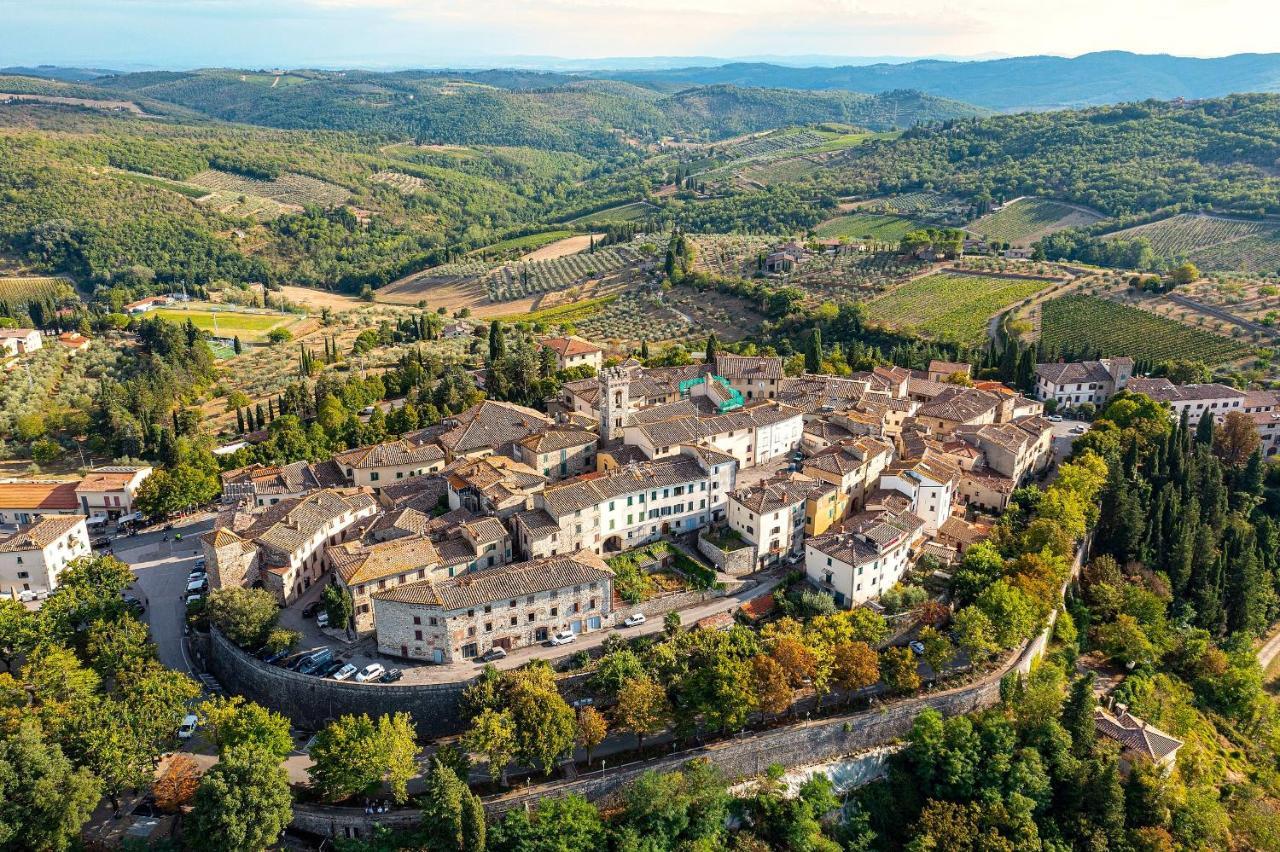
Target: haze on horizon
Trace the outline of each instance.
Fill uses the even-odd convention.
[[[1128,0],[1076,0],[1072,3],[1010,0],[923,0],[909,5],[897,0],[38,0],[0,0],[0,66],[46,64],[126,68],[187,68],[203,66],[423,68],[538,63],[534,58],[709,57],[1010,56],[1040,54],[1073,56],[1099,49],[1205,57],[1280,50],[1273,0]]]

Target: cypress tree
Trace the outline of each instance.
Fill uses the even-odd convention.
[[[813,328],[809,335],[805,352],[805,370],[810,373],[820,373],[822,368],[822,360],[823,352],[820,328]]]
[[[717,352],[718,342],[715,333],[711,332],[706,340],[705,361],[709,364],[714,364]]]
[[[241,408],[237,407],[236,411],[237,427],[237,434],[244,434],[245,430],[245,421],[243,412]]]
[[[1215,424],[1213,416],[1207,409],[1202,415],[1196,427],[1195,438],[1196,443],[1210,448],[1213,444]]]
[[[236,355],[242,354],[242,344],[240,339],[238,335],[233,338],[233,350]]]

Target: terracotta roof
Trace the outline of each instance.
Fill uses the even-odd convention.
[[[621,468],[564,481],[548,487],[542,492],[539,502],[551,516],[558,517],[614,499],[653,488],[684,484],[707,476],[706,470],[698,460],[683,453]]]
[[[486,448],[496,449],[520,440],[535,432],[543,431],[554,423],[545,415],[533,409],[509,403],[490,400],[484,400],[444,422],[451,427],[439,437],[440,443],[454,454],[463,454]]]
[[[543,346],[554,351],[562,358],[599,352],[603,352],[602,348],[578,336],[546,337],[541,342]]]
[[[404,585],[375,595],[375,599],[411,604],[437,606],[447,611],[472,608],[499,601],[517,599],[524,596],[586,584],[608,582],[614,573],[597,554],[582,549],[573,554],[559,555],[517,564],[493,567],[463,574],[440,582],[421,582]]]
[[[72,510],[78,507],[79,502],[76,496],[77,482],[43,482],[17,481],[15,482],[0,482],[0,507],[10,509],[45,511]]]
[[[987,392],[974,389],[950,387],[948,391],[943,392],[921,407],[918,413],[918,417],[927,417],[956,422],[967,422],[982,416],[997,406],[1000,401],[998,396]]]
[[[533,434],[519,441],[522,446],[535,453],[546,453],[583,446],[597,442],[598,438],[594,433],[583,430],[571,429],[550,429],[546,431]]]
[[[0,537],[0,552],[19,552],[42,549],[70,532],[85,521],[85,515],[62,515],[45,517],[31,524],[23,526],[11,533]]]
[[[313,492],[303,497],[285,499],[260,511],[230,513],[232,518],[230,531],[243,540],[250,540],[282,557],[292,553],[316,535],[325,526],[349,512],[356,512],[376,507],[376,502],[371,495],[361,490],[326,489]],[[218,527],[227,527],[220,515]]]
[[[443,449],[438,445],[430,443],[416,444],[403,439],[361,447],[336,454],[333,459],[340,465],[354,469],[367,469],[444,461],[445,455]]]
[[[1117,741],[1127,749],[1143,755],[1153,761],[1161,761],[1174,753],[1185,743],[1122,709],[1119,715],[1113,715],[1101,707],[1096,707],[1094,720],[1097,733]]]
[[[373,544],[352,541],[325,548],[325,552],[338,574],[348,586],[355,585],[387,577],[400,575],[419,568],[430,569],[441,564],[440,556],[432,542],[428,538],[417,536],[407,536]]]
[[[25,328],[0,328],[0,339],[25,339],[33,334],[39,334],[35,329]]]
[[[924,521],[910,511],[881,510],[877,511],[865,511],[849,518],[833,531],[818,537],[808,539],[806,543],[817,551],[849,564],[854,565],[876,560],[881,557],[885,550],[913,540],[923,528]]]
[[[1104,383],[1113,381],[1107,364],[1133,366],[1133,359],[1126,357],[1099,360],[1096,361],[1048,363],[1036,364],[1035,371],[1038,377],[1044,379],[1052,384],[1079,383],[1089,382]]]
[[[730,499],[757,515],[772,513],[789,506],[793,506],[806,500],[815,489],[812,481],[781,480],[764,482],[755,487],[737,490],[730,495]]]
[[[783,359],[779,357],[757,356],[743,356],[726,353],[717,353],[715,360],[715,373],[725,378],[754,380],[761,379],[783,379]]]
[[[77,492],[96,492],[121,490],[128,486],[143,468],[137,467],[107,467],[89,471],[81,482],[76,488]]]
[[[1235,388],[1217,383],[1176,385],[1165,378],[1132,378],[1125,389],[1132,392],[1144,394],[1158,402],[1179,402],[1226,399],[1239,399],[1244,403],[1247,394]]]

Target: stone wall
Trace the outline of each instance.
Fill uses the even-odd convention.
[[[636,605],[628,605],[623,602],[616,611],[614,623],[619,624],[629,615],[635,612],[641,612],[648,617],[658,616],[674,610],[683,610],[725,596],[727,589],[710,589],[678,592],[653,598]]]
[[[732,551],[724,551],[706,539],[703,531],[699,533],[697,540],[697,547],[700,553],[707,557],[718,570],[734,576],[741,576],[752,572],[756,566],[756,547],[747,545]]]

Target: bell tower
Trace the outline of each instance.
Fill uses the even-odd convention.
[[[600,434],[602,443],[607,443],[616,439],[621,440],[628,416],[630,375],[626,371],[617,367],[604,369],[599,375],[600,389],[599,406]]]

